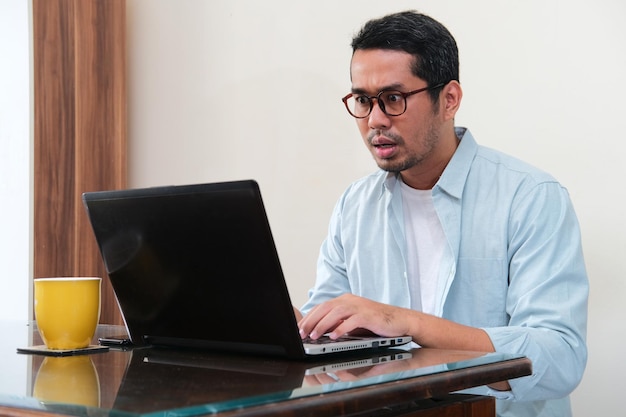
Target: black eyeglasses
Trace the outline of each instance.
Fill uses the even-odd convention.
[[[407,105],[406,98],[412,95],[425,91],[442,87],[445,83],[441,83],[434,86],[430,86],[404,93],[396,90],[385,90],[381,91],[375,96],[370,96],[363,94],[357,94],[351,93],[342,98],[347,110],[353,117],[361,119],[368,117],[372,110],[374,105],[374,99],[377,101],[382,111],[389,116],[398,116],[402,114],[406,111]]]

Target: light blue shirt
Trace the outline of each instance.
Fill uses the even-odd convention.
[[[520,353],[530,358],[533,364],[533,376],[511,380],[512,398],[526,401],[564,398],[580,383],[587,360],[586,340],[588,281],[583,258],[579,225],[567,191],[551,176],[512,157],[478,145],[468,130],[457,127],[457,135],[461,140],[456,152],[432,191],[434,204],[445,234],[448,246],[441,264],[435,303],[436,315],[465,325],[482,328],[488,333],[497,352]],[[407,260],[402,202],[399,180],[394,174],[379,171],[352,184],[339,199],[331,217],[328,235],[321,248],[316,283],[303,310],[307,312],[313,306],[347,292],[388,304],[410,308],[411,300],[407,278]]]

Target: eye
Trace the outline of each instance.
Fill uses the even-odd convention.
[[[356,103],[362,106],[369,106],[370,100],[370,99],[368,96],[364,95],[357,95],[353,97]]]
[[[397,103],[403,101],[403,96],[398,92],[393,91],[385,93],[385,98],[384,98],[386,102],[391,103]]]

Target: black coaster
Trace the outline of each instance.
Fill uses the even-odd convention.
[[[50,356],[68,356],[88,354],[105,352],[109,350],[108,346],[95,345],[91,345],[85,348],[77,349],[49,349],[44,345],[39,345],[37,346],[33,346],[22,348],[17,348],[17,353],[30,354],[34,354]]]

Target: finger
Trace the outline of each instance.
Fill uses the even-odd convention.
[[[322,373],[316,375],[317,378],[321,385],[322,384],[327,384],[334,383],[340,381],[340,379],[334,374]]]
[[[300,330],[300,334],[302,338],[310,337],[315,339],[324,334],[327,330],[335,327],[336,323],[332,324],[332,319],[328,316],[332,314],[333,307],[333,303],[330,301],[315,306],[301,321],[299,325]]]
[[[333,374],[341,381],[347,382],[348,381],[355,381],[359,379],[359,376],[358,376],[347,370],[342,370],[344,371],[337,371]]]
[[[317,386],[322,384],[317,377],[317,375],[305,375],[303,381],[303,387],[306,386]]]
[[[329,302],[323,311],[320,307],[320,314],[322,311],[326,313],[321,317],[319,319],[311,331],[310,336],[315,339],[327,333],[334,334],[336,338],[356,328],[352,324],[355,315],[358,310],[354,305],[338,300],[337,301]]]
[[[355,323],[359,321],[354,316],[350,316],[344,320],[340,320],[334,328],[328,330],[330,339],[336,339],[345,335],[359,328]]]
[[[315,305],[304,317],[302,317],[298,324],[300,334],[303,339],[309,336],[310,332],[317,322],[319,314],[317,311],[319,309],[319,305]]]

